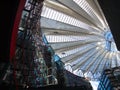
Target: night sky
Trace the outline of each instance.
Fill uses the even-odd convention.
[[[115,41],[116,45],[119,51],[120,49],[120,0],[98,0],[103,11],[109,25],[112,33],[113,35],[113,37]]]

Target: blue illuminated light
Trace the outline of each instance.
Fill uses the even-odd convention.
[[[106,45],[106,47],[105,48],[110,51],[117,51],[117,48],[115,43],[113,37],[112,33],[109,31],[105,33]]]

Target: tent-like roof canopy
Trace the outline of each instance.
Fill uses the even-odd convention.
[[[100,74],[104,69],[113,67],[120,66],[120,53],[117,49],[110,29],[102,11],[97,0],[44,0],[44,5],[42,9],[41,20],[41,27],[43,34],[43,35],[46,40],[51,46],[55,52],[61,59],[63,63],[65,63],[67,69],[72,72],[76,74],[75,72],[76,70],[80,70],[80,73],[77,73],[81,75],[83,74],[81,72],[83,72],[85,76],[87,71],[88,74],[92,73],[94,77],[94,75],[99,76]]]

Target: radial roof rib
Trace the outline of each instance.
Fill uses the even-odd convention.
[[[87,58],[90,58],[93,54],[93,52],[89,51],[91,52],[87,52],[87,53],[82,55],[82,57],[78,56],[75,60],[74,58],[72,63],[71,61],[71,64],[73,67],[72,66],[73,70],[74,70],[78,68],[79,68],[80,64],[81,65],[89,59]]]
[[[43,3],[45,3],[45,6],[49,7],[63,13],[75,18],[89,25],[94,26],[96,25],[92,24],[93,23],[81,15],[77,13],[71,9],[67,7],[64,5],[60,4],[60,3],[53,0],[47,0]]]
[[[77,59],[81,57],[86,53],[90,51],[94,51],[92,50],[93,48],[90,49],[86,50],[83,52],[77,52],[80,53],[75,55],[65,63],[71,63],[76,60],[77,57]]]
[[[85,45],[75,45],[75,46],[64,48],[62,48],[58,50],[55,51],[58,52],[69,52],[74,53],[75,51],[79,51],[76,49],[80,49]]]
[[[61,60],[65,63],[75,57],[82,54],[83,53],[87,52],[93,49],[93,51],[95,47],[96,49],[96,46],[89,47],[88,45],[88,47],[84,46],[84,47],[80,49],[81,50],[74,53],[68,55],[68,56],[61,58]]]
[[[86,64],[85,70],[88,70],[93,64],[97,59],[99,56],[99,54],[100,56],[103,51],[101,48],[99,48],[97,54],[95,56],[87,66]]]
[[[99,64],[98,68],[97,68],[96,72],[98,72],[102,73],[102,72],[104,69],[105,65],[107,61],[108,59],[109,61],[108,57],[109,53],[108,50],[104,58]]]
[[[87,4],[88,2],[91,7],[91,8],[95,9],[94,10],[102,20],[104,20],[102,15],[103,11],[102,13],[99,9],[101,8],[99,8],[97,3],[95,1],[97,0],[86,0],[87,2]]]
[[[102,11],[100,8],[99,3],[98,5],[97,0],[86,0],[87,2],[90,6],[94,12],[94,13],[101,23],[103,27],[107,27],[108,26]]]
[[[71,36],[59,35],[60,36],[56,35],[47,35],[46,37],[49,43],[53,43],[66,42],[73,42],[82,40],[86,40],[90,41],[88,40],[92,41],[93,40],[94,42],[94,39],[98,40],[99,43],[101,41],[100,37],[92,36],[87,37],[85,36]]]
[[[72,65],[73,65],[80,61],[79,59],[77,60],[76,60],[72,62],[71,61]],[[82,54],[81,58],[85,58]],[[88,54],[89,53],[90,55],[89,51],[85,52]],[[94,46],[90,45],[88,46],[92,47]],[[86,53],[82,53],[84,54]],[[85,56],[86,56],[87,55],[85,55]],[[75,56],[75,58],[76,58],[76,57]]]
[[[104,38],[104,36],[97,33],[96,34],[94,33],[81,32],[77,32],[73,30],[73,31],[62,30],[61,28],[61,30],[57,29],[45,28],[40,29],[42,30],[42,34],[43,33],[46,35],[64,35],[68,36],[72,35],[75,36],[73,35],[78,36],[86,36],[87,38],[87,35],[91,36],[95,36],[101,38],[105,39]]]
[[[86,29],[90,30],[88,29],[92,30],[91,29],[98,32],[101,32],[101,30],[93,26],[91,26],[87,24],[86,24],[83,22],[79,20],[77,20],[77,19],[65,14],[52,9],[45,6],[44,5],[42,11],[41,16],[44,17],[55,20],[61,22],[72,25],[78,27],[88,30]]]
[[[102,66],[101,62],[103,61],[105,56],[107,52],[106,49],[101,55],[99,59],[98,57],[98,60],[92,65],[91,69],[88,69],[94,73],[96,72],[100,64],[102,68]]]
[[[98,21],[97,17],[94,16],[93,12],[91,12],[90,8],[87,3],[87,6],[85,1],[85,4],[83,0],[78,0],[80,3],[78,4],[72,0],[58,0],[59,2],[70,8],[81,15],[86,18],[93,23],[98,27],[103,30],[103,26],[99,20]],[[83,2],[81,2],[81,1],[82,1]],[[80,4],[82,5],[79,5]],[[76,1],[77,1],[77,0],[76,0]]]
[[[117,66],[116,53],[114,51],[112,54],[111,67],[112,68]]]
[[[105,17],[101,8],[98,2],[98,0],[92,0],[90,1],[94,2],[99,11],[97,12],[100,16],[101,15],[102,20],[103,20],[106,27],[109,27]],[[94,6],[95,5],[90,5],[93,6]],[[90,0],[86,0],[88,1]],[[94,8],[95,7],[93,7],[93,8]],[[99,13],[100,12],[102,13]]]
[[[82,49],[82,48],[86,48],[90,47],[97,46],[95,42],[91,42],[93,43],[89,43],[85,45],[83,44],[76,45],[71,47],[63,48],[55,51],[58,52],[64,52],[64,51],[73,53]],[[69,50],[70,50],[70,51],[69,52]],[[71,50],[72,50],[72,51],[71,52]]]
[[[91,71],[93,74],[95,72],[98,66],[98,65],[101,61],[105,55],[105,53],[106,53],[104,49],[102,49],[100,54],[94,62],[93,64],[92,62],[92,65],[89,69],[88,67],[88,71]]]
[[[111,68],[112,55],[112,52],[109,52],[108,59],[106,63],[105,69],[110,68]]]
[[[94,31],[92,30],[87,30],[77,27],[73,26],[69,24],[67,24],[60,22],[50,19],[42,17],[41,20],[42,24],[41,22],[41,28],[44,29],[53,30],[51,29],[56,30],[69,31],[79,32],[88,33],[93,32],[94,34]],[[45,23],[45,21],[46,21],[46,22]],[[96,33],[97,33],[97,32],[96,31]]]
[[[83,47],[84,49],[90,46],[91,45],[88,45],[81,47],[71,50],[64,52],[66,51],[57,52],[55,52],[59,54],[62,59],[64,56],[62,53],[66,53],[67,56],[74,53],[79,52],[81,55],[83,52],[80,53],[80,49],[81,51]],[[91,46],[91,48],[95,47],[97,46]],[[78,54],[74,55],[75,56]]]
[[[109,59],[110,69],[112,65],[111,66],[112,62],[113,52],[110,52]]]
[[[120,56],[119,58],[120,54],[118,52],[116,56],[117,60],[117,66],[120,66]]]
[[[95,35],[97,34],[90,33],[76,32],[74,30],[72,31],[68,31],[60,30],[45,28],[47,29],[43,28],[42,31],[44,34],[49,35],[64,35],[69,36],[67,35],[71,36],[70,35],[82,36],[85,35],[83,36],[90,35]]]
[[[56,21],[56,20],[49,19],[47,18],[41,17],[41,23],[42,21],[41,26],[42,29],[46,29],[51,30],[51,29],[56,30],[69,31],[79,32],[91,34],[94,34],[102,36],[103,34],[102,33],[104,32],[101,32],[97,33],[99,32],[93,29],[88,28],[90,29],[86,29],[78,27],[68,24]]]
[[[94,49],[89,50],[88,52],[85,53],[88,53],[88,54],[84,54],[84,56],[83,56],[84,58],[83,58],[82,57],[80,58],[82,60],[78,62],[76,62],[76,64],[73,64],[73,67],[72,66],[73,70],[76,70],[78,68],[82,70],[87,70],[82,68],[82,67],[85,67],[85,64],[87,64],[90,60],[89,59],[92,59],[92,56],[95,55],[98,52]],[[85,63],[84,62],[85,61]],[[79,64],[79,63],[81,63]],[[89,55],[88,55],[89,54]],[[87,55],[87,56],[86,55]],[[82,65],[81,64],[82,64]]]
[[[79,51],[83,48],[87,48],[87,47],[91,46],[91,48],[95,46],[90,44],[89,45],[83,46],[78,46],[75,48],[76,47],[70,48],[62,49],[55,51],[57,55],[58,54],[61,58],[69,55],[75,53]],[[64,53],[66,54],[63,54]]]
[[[60,49],[74,46],[79,45],[85,45],[93,42],[97,42],[99,40],[94,41],[92,40],[86,41],[88,40],[80,40],[78,41],[71,42],[67,42],[55,43],[49,43],[51,44],[51,48],[52,46],[54,50],[56,50]]]
[[[91,60],[92,62],[93,60],[97,54],[98,52],[95,48],[94,50],[94,54],[92,51],[93,54],[84,64],[79,67],[81,70],[85,71],[89,68],[86,67],[90,64]]]
[[[104,35],[100,34],[101,33],[91,32],[90,31],[89,32],[83,29],[83,30],[80,29],[77,31],[76,27],[75,29],[72,29],[70,28],[69,30],[67,30],[68,28],[66,29],[66,28],[64,29],[64,30],[62,28],[61,29],[55,29],[55,28],[47,28],[47,27],[42,27],[41,31],[42,30],[42,32],[47,35],[48,34],[48,35],[51,35],[54,34],[54,35],[66,35],[67,36],[67,35],[76,35],[76,36],[80,36],[80,35],[94,35],[94,36],[97,36],[97,37],[104,38],[105,40]],[[65,29],[66,29],[66,30]],[[70,29],[71,29],[71,30]],[[75,30],[76,29],[76,30]],[[83,31],[84,30],[84,31]]]
[[[72,36],[70,37],[74,36],[78,37],[76,36],[81,37],[90,37],[91,38],[92,37],[98,39],[96,38],[100,39],[103,38],[104,40],[104,36],[99,36],[95,34],[91,33],[85,33],[81,32],[69,31],[55,30],[51,29],[53,30],[49,29],[42,29],[42,31],[46,36],[49,35],[54,35],[61,36],[59,35]]]
[[[100,37],[93,35],[80,35],[82,36],[78,35],[80,36],[76,35],[58,35],[52,34],[54,35],[46,35],[46,37],[48,40],[48,42],[55,42],[55,41],[51,41],[54,39],[56,39],[56,42],[66,42],[73,41],[87,40],[98,39],[96,40],[101,41],[101,37]],[[58,41],[58,40],[59,40],[60,41]]]

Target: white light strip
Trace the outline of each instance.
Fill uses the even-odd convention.
[[[90,6],[85,0],[72,0],[77,4],[84,10],[92,17],[94,18],[94,12],[92,8]]]
[[[72,17],[65,14],[52,9],[45,6],[44,5],[42,11],[41,16],[44,17],[55,20],[61,22],[72,25],[78,27],[88,30],[96,31],[100,31],[95,28],[91,26],[89,26],[89,25],[82,22]]]
[[[104,22],[100,17],[95,11],[89,4],[86,0],[72,0],[77,4],[84,10],[86,11],[84,12],[87,12],[93,19],[97,18],[95,19],[98,20],[102,23],[102,26],[103,24],[105,28],[105,23]]]
[[[93,36],[88,36],[90,35],[86,36],[72,36],[68,35],[70,36],[60,35],[46,35],[46,37],[49,43],[50,41],[50,43],[57,42],[69,42],[74,41],[85,40],[89,40],[87,41],[91,40],[95,40],[93,39],[96,38],[96,40],[100,41],[101,40],[99,37]],[[97,45],[97,44],[96,43],[96,45]]]

